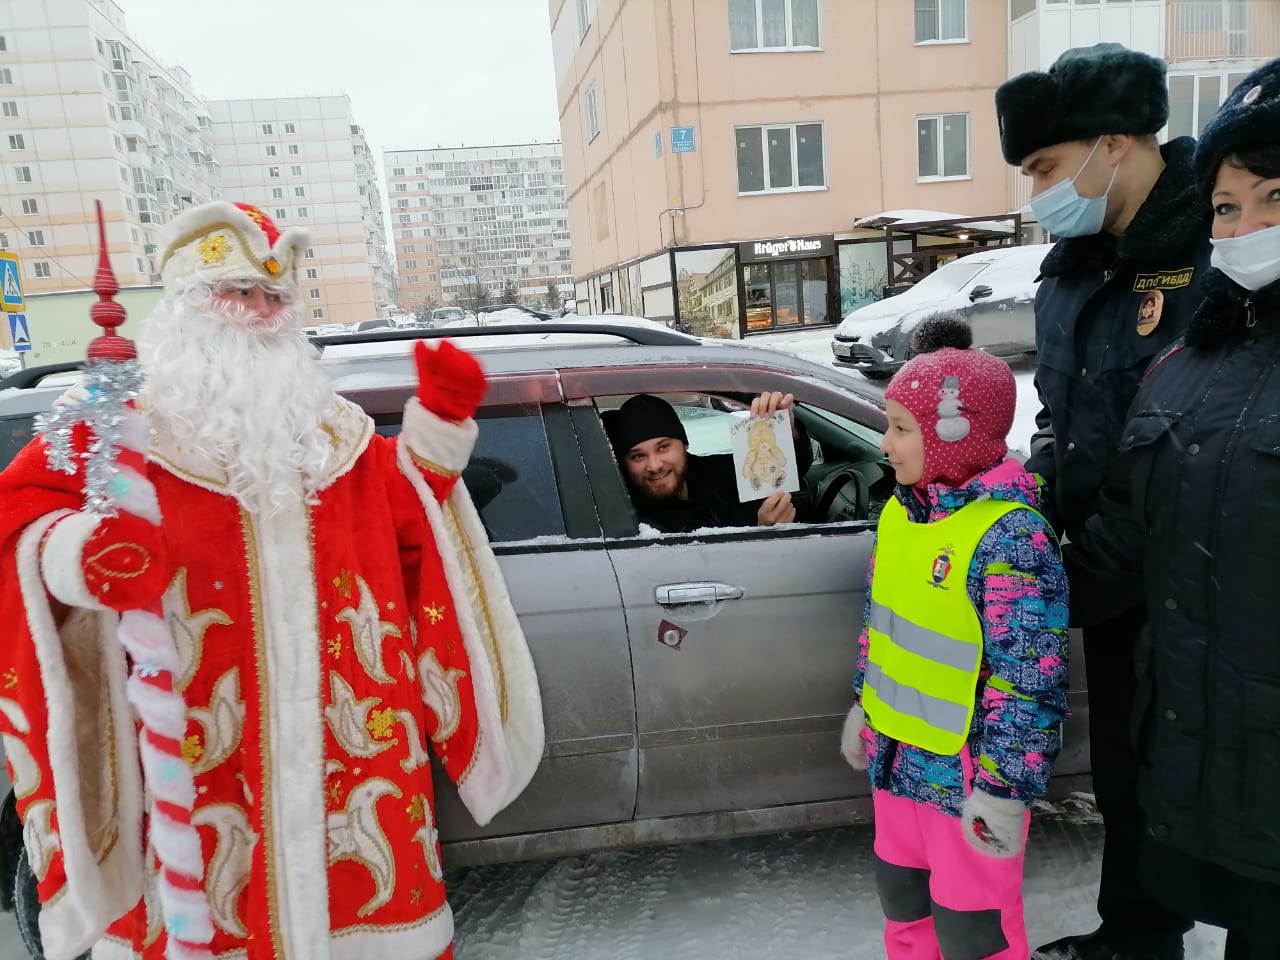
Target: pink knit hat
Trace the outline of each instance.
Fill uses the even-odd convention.
[[[1007,453],[1006,439],[1013,422],[1017,391],[1013,374],[1004,362],[972,346],[972,334],[968,325],[956,314],[941,314],[922,321],[912,336],[913,357],[892,378],[884,396],[900,403],[912,413],[922,431],[925,456],[924,471],[919,485],[938,482],[959,487],[978,474],[1000,463]]]

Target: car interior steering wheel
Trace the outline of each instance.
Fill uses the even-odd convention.
[[[814,515],[818,522],[826,523],[867,519],[870,501],[870,491],[866,480],[854,464],[833,472],[822,479],[814,493]]]

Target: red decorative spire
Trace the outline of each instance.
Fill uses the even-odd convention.
[[[104,329],[104,333],[93,340],[88,349],[88,359],[95,360],[122,361],[135,359],[137,355],[134,343],[114,332],[126,321],[126,309],[113,299],[120,289],[109,260],[104,219],[101,202],[95,200],[100,249],[100,258],[93,289],[100,299],[90,309],[91,320]]]

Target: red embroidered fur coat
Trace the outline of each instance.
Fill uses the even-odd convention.
[[[458,477],[475,440],[475,422],[447,423],[410,400],[398,440],[375,436],[372,421],[356,406],[338,399],[325,424],[337,456],[317,504],[273,515],[248,509],[226,494],[219,470],[169,436],[152,435],[149,467],[176,567],[163,607],[183,665],[177,681],[189,710],[184,752],[198,787],[194,817],[203,845],[206,889],[214,922],[213,955],[266,960],[414,960],[451,955],[452,917],[446,900],[435,826],[429,749],[433,749],[477,821],[484,824],[524,789],[542,753],[542,717],[532,663],[478,517]],[[116,617],[95,602],[83,583],[77,537],[82,479],[49,471],[42,442],[34,442],[0,476],[0,617],[9,632],[0,654],[0,727],[43,905],[40,920],[48,958],[72,957],[96,943],[95,957],[162,958],[166,941],[153,894],[154,855],[144,815],[135,726],[123,689],[128,667],[114,633]]]

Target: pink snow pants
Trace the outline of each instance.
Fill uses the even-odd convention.
[[[878,887],[886,918],[884,941],[888,960],[1029,960],[1029,950],[1023,914],[1022,888],[1024,853],[1010,859],[989,858],[977,852],[964,840],[959,819],[877,788],[873,794]],[[1030,817],[1023,828],[1024,841]]]

